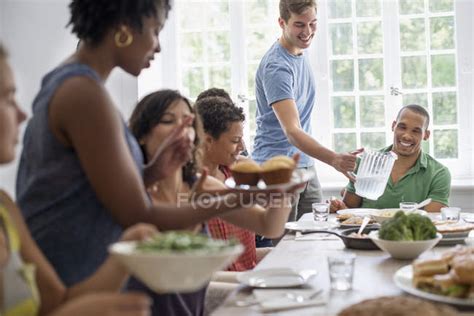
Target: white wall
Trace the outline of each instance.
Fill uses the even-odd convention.
[[[69,19],[68,0],[0,0],[0,39],[8,49],[10,53],[10,62],[15,72],[18,89],[17,98],[22,107],[30,116],[32,102],[39,89],[42,76],[52,69],[68,56],[73,53],[76,47],[77,40],[66,27]],[[113,98],[126,118],[127,118],[137,99],[137,80],[119,70],[115,70],[109,80],[107,84]],[[0,187],[13,194],[17,167],[17,161],[5,167],[0,167]],[[22,150],[19,145],[18,153]]]

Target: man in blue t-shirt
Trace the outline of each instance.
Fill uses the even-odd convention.
[[[272,46],[263,57],[258,68],[256,76],[256,89],[257,111],[256,118],[257,128],[252,158],[260,163],[276,155],[286,155],[291,156],[297,152],[302,152],[298,168],[314,169],[313,157],[330,165],[347,176],[347,172],[354,170],[356,161],[355,152],[351,154],[338,154],[318,143],[311,135],[311,116],[315,99],[315,86],[312,71],[304,51],[311,43],[316,31],[316,4],[314,0],[280,0],[280,11],[279,24],[282,30],[282,35]],[[311,212],[311,203],[322,201],[322,195],[319,181],[316,176],[305,188],[298,197],[289,219],[293,221],[297,219],[304,213]]]

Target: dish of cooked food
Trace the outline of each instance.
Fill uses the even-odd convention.
[[[453,316],[457,315],[457,311],[449,306],[437,304],[433,304],[424,300],[414,298],[405,296],[387,296],[383,297],[379,297],[374,299],[368,299],[352,305],[346,308],[339,313],[338,316],[384,316],[393,315],[416,316],[422,315],[425,316]]]
[[[363,221],[363,217],[359,216],[356,216],[352,214],[346,213],[348,214],[344,214],[338,215],[336,217],[338,221],[339,221],[341,225],[361,225]],[[371,219],[369,220],[369,224],[373,224],[375,220]]]
[[[408,241],[427,240],[436,238],[437,234],[437,230],[435,226],[429,218],[415,213],[406,214],[401,210],[394,215],[394,217],[383,222],[379,231],[379,238],[384,240],[401,241]]]
[[[348,235],[348,237],[354,238],[365,239],[369,239],[369,236],[368,235],[363,233],[361,234],[354,232]]]
[[[236,184],[241,185],[241,184],[248,185],[256,185],[260,179],[260,173],[262,170],[260,166],[256,162],[251,159],[247,159],[236,162],[230,169],[233,177]]]
[[[135,250],[141,252],[151,253],[154,252],[183,252],[200,250],[211,251],[218,251],[228,247],[234,246],[237,244],[234,240],[229,241],[214,239],[212,239],[204,235],[196,234],[185,232],[180,232],[172,231],[174,232],[169,232],[158,234],[149,239],[137,243]]]
[[[291,178],[293,171],[296,167],[296,162],[292,158],[282,155],[272,157],[272,158],[262,163],[262,169],[261,176],[267,185],[279,184],[289,182]]]
[[[442,254],[441,257],[433,259],[419,259],[414,261],[412,265],[413,271],[413,286],[418,289],[430,293],[457,298],[469,298],[474,299],[474,248],[459,245]]]

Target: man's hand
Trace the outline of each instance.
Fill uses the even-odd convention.
[[[330,212],[333,213],[339,210],[343,209],[347,209],[347,207],[343,201],[341,200],[336,199],[332,199],[329,201],[330,205]]]
[[[364,150],[365,149],[361,148],[355,151],[347,153],[342,153],[336,154],[336,155],[331,164],[336,170],[342,173],[348,178],[352,181],[355,181],[355,178],[348,172],[352,172],[355,170],[356,164],[356,159],[358,154],[364,151]]]

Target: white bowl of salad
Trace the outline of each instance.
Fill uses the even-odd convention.
[[[191,292],[199,289],[206,285],[215,271],[225,269],[244,249],[242,245],[234,241],[215,240],[203,235],[181,232],[168,232],[159,234],[150,239],[138,242],[132,241],[116,242],[109,247],[109,252],[123,264],[134,276],[145,284],[151,289],[159,293],[182,292]]]

